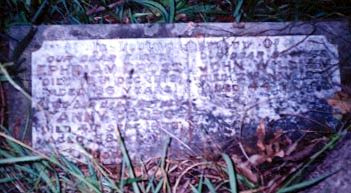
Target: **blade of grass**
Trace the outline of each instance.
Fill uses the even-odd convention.
[[[31,100],[31,96],[23,89],[13,80],[7,71],[1,63],[0,66],[0,70],[3,74],[9,83],[16,89],[24,95],[27,99]]]
[[[176,10],[178,10],[184,7],[185,5],[186,7],[186,1],[184,0],[179,0],[177,1],[176,2]]]
[[[153,14],[151,13],[134,13],[133,15],[135,18],[140,17],[149,16]]]
[[[128,13],[129,17],[132,24],[138,23],[137,20],[132,13],[132,10],[130,9],[129,8]]]
[[[45,172],[47,171],[45,167],[43,167],[42,162],[38,164],[38,161],[41,161],[45,158],[41,156],[28,156],[24,155],[25,150],[20,150],[18,149],[24,148],[11,141],[7,140],[8,142],[12,142],[10,146],[16,149],[15,151],[19,152],[23,156],[19,157],[15,157],[6,153],[5,154],[2,150],[1,154],[6,155],[7,158],[5,159],[0,160],[0,165],[2,165],[15,164],[14,167],[20,171],[24,171],[32,175],[31,177],[37,177],[35,181],[39,182],[41,178],[48,185],[52,193],[53,192],[59,192],[58,190],[51,181],[49,177]],[[17,164],[21,163],[20,164],[26,163],[28,162],[37,162],[32,165],[28,165],[28,164],[22,166]],[[25,178],[28,179],[32,179],[30,178]],[[32,184],[36,184],[37,183],[32,183]]]
[[[165,22],[169,21],[169,15],[167,11],[162,4],[159,3],[154,1],[148,0],[132,0],[132,2],[134,2],[144,6],[150,8],[158,10],[161,14]]]
[[[191,189],[193,193],[202,193],[203,182],[203,178],[202,174],[199,181],[199,185],[198,183],[197,188],[191,184],[190,185]]]
[[[171,192],[171,188],[170,186],[168,177],[166,169],[166,162],[168,151],[169,146],[171,141],[171,138],[168,136],[167,136],[163,151],[162,157],[161,160],[161,165],[160,170],[161,168],[164,178],[164,189],[167,188],[167,192]]]
[[[222,154],[224,160],[225,160],[227,167],[227,172],[229,176],[229,180],[231,192],[233,193],[237,193],[237,184],[236,173],[234,169],[232,161],[228,155],[226,154]]]
[[[196,189],[191,183],[190,186],[193,193],[202,193]]]
[[[88,169],[90,177],[92,180],[97,181],[98,179],[97,174],[94,168],[92,163],[88,160],[87,161],[88,165]]]
[[[41,156],[53,164],[59,167],[69,174],[70,174],[79,180],[86,185],[92,190],[95,192],[102,193],[95,185],[86,180],[85,176],[83,176],[79,175],[74,172],[73,172],[60,163],[55,159],[50,158],[47,156],[37,151],[31,147],[16,139],[1,132],[0,131],[0,136],[1,136],[18,144],[22,146],[27,149],[28,149],[37,154],[40,156]]]
[[[11,182],[17,180],[16,178],[11,177],[7,177],[5,178],[1,178],[0,180],[0,184],[5,183]]]
[[[238,180],[245,186],[250,189],[254,189],[257,188],[257,185],[254,184],[246,178],[246,177],[239,174],[236,175]]]
[[[165,180],[161,179],[154,190],[153,189],[153,193],[158,193],[161,189],[164,182],[163,181]]]
[[[203,183],[204,179],[203,181],[203,175],[201,175],[198,186],[198,189],[197,187],[198,192],[200,192],[201,193],[203,188]]]
[[[58,193],[62,192],[61,191],[61,188],[60,183],[61,185],[58,174],[57,173],[56,171],[53,176],[54,176],[56,183],[56,188],[58,191]]]
[[[23,132],[21,139],[23,142],[27,134],[27,130],[29,129],[32,115],[32,109],[29,108],[26,116],[26,119]]]
[[[76,142],[79,148],[79,152],[83,154],[87,158],[91,160],[96,170],[102,174],[102,177],[100,178],[104,179],[101,181],[106,181],[106,185],[107,185],[112,188],[116,191],[120,193],[122,193],[122,191],[117,187],[115,182],[114,180],[110,178],[109,174],[105,171],[107,169],[105,168],[99,164],[97,160],[95,160],[93,156],[86,151],[82,145]],[[93,183],[98,184],[102,185],[100,184],[102,183],[95,182]]]
[[[339,168],[339,170],[323,175],[317,178],[313,179],[303,182],[278,190],[278,192],[276,193],[281,193],[296,192],[305,188],[315,185],[320,182],[331,176],[341,170]]]
[[[173,23],[174,21],[176,9],[176,4],[175,0],[169,0],[169,18],[168,23]]]
[[[217,6],[213,5],[191,5],[193,6],[188,6],[178,10],[177,13],[191,14],[196,13],[210,13],[215,12],[214,9]]]
[[[14,157],[13,155],[6,151],[2,149],[0,149],[0,153],[1,157],[7,158]]]
[[[84,175],[77,174],[77,173],[71,170],[60,163],[51,159],[47,160],[61,168],[64,172],[73,176],[78,179],[78,180],[89,188],[93,191],[98,193],[102,193],[98,188],[96,184],[97,183],[93,183],[87,179],[86,178]]]
[[[124,185],[128,185],[136,182],[140,182],[142,180],[139,178],[128,178],[124,180]]]
[[[126,164],[124,159],[122,159],[122,165],[120,178],[121,180],[120,181],[120,185],[119,186],[120,190],[123,190],[124,188],[125,183],[124,180],[124,176]]]
[[[15,155],[20,155],[18,156],[12,156],[15,157],[20,157],[28,155],[27,151],[25,150],[27,149],[25,149],[16,143],[9,140],[6,140],[7,144],[8,146],[9,144],[9,149],[13,151],[14,151]]]
[[[148,180],[148,184],[147,184],[145,192],[148,192],[152,189],[154,189],[154,180],[155,176],[150,176],[152,177]]]
[[[214,186],[207,177],[206,179],[205,177],[204,183],[208,188],[210,193],[216,193],[215,187]]]
[[[61,159],[63,162],[64,166],[65,166],[72,172],[76,173],[77,175],[84,176],[83,172],[72,162],[68,160],[65,156],[62,156]]]
[[[34,15],[31,20],[31,23],[35,23],[36,22],[38,18],[41,14],[43,10],[46,6],[48,2],[48,0],[44,0],[41,4],[40,6]]]
[[[236,22],[240,22],[242,13],[242,6],[244,1],[242,0],[237,0],[236,3],[237,1],[235,8],[233,12],[233,17],[235,18]]]
[[[135,178],[135,173],[130,159],[129,156],[128,152],[122,137],[120,131],[118,127],[116,127],[116,132],[119,145],[120,148],[122,152],[123,158],[125,162],[129,172],[129,175],[133,178]],[[133,182],[132,184],[133,190],[136,193],[140,193],[140,190],[138,185],[137,182]]]
[[[177,193],[177,188],[182,178],[187,172],[196,167],[201,166],[209,165],[211,163],[207,162],[199,162],[201,163],[196,163],[184,169],[184,170],[178,177],[173,187],[173,193]]]
[[[0,165],[11,164],[26,162],[30,162],[39,161],[45,159],[41,156],[22,156],[24,157],[19,157],[11,158],[1,159],[0,161]]]
[[[38,178],[43,180],[49,187],[51,191],[51,192],[55,192],[56,193],[60,191],[60,190],[55,188],[56,186],[52,183],[52,179],[48,176],[51,175],[46,172],[48,172],[47,168],[45,168],[42,164],[38,163],[36,163],[35,166],[36,167],[38,171],[37,172],[39,173],[39,177]]]
[[[342,135],[343,134],[337,134],[333,136],[329,143],[326,144],[321,150],[317,152],[313,155],[311,156],[309,161],[289,179],[282,187],[283,188],[287,188],[285,187],[291,186],[291,184],[299,178],[300,178],[302,174],[308,167],[309,166],[323,153],[332,147],[341,139]]]
[[[124,12],[124,4],[120,5],[122,6],[117,6],[116,9],[116,13],[119,17],[120,21],[123,21],[124,14],[123,16]]]
[[[178,137],[173,134],[167,130],[162,128],[159,128],[163,131],[169,136],[174,139],[190,151],[191,153],[196,154],[192,148],[184,142]]]
[[[38,173],[31,168],[31,167],[19,165],[15,165],[15,168],[21,171],[27,172],[28,174],[32,175],[32,177],[38,176]]]

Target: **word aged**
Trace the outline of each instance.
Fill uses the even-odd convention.
[[[302,113],[314,110],[321,111],[329,107],[320,100],[338,91],[339,77],[337,48],[323,36],[316,35],[310,36],[294,36],[222,37],[190,38],[78,40],[45,41],[40,49],[32,54],[32,88],[34,113],[33,134],[33,146],[46,152],[53,147],[63,154],[75,160],[85,161],[79,150],[81,146],[98,157],[104,164],[115,164],[121,160],[115,128],[120,128],[132,158],[148,158],[161,155],[160,148],[167,134],[175,139],[180,149],[198,148],[197,144],[210,137],[223,140],[234,136],[243,125],[256,124],[262,119],[279,120],[282,113]]]

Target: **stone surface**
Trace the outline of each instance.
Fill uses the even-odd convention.
[[[100,152],[104,163],[115,163],[118,147],[116,132],[117,127],[122,129],[131,157],[144,156],[160,156],[159,148],[167,135],[179,139],[192,149],[198,144],[206,142],[206,136],[216,140],[234,137],[241,125],[256,124],[262,119],[275,120],[281,119],[281,114],[302,114],[311,110],[328,111],[329,107],[321,99],[332,96],[337,90],[340,83],[337,49],[322,36],[270,36],[255,37],[140,39],[45,41],[40,49],[32,54],[32,91],[34,112],[33,133],[33,146],[38,149],[45,148],[50,143],[63,152],[70,154],[78,148],[73,145],[78,142],[93,152]],[[299,124],[295,119],[284,120],[284,124]]]
[[[348,134],[342,141],[338,143],[336,147],[333,148],[331,152],[327,152],[326,158],[323,160],[305,180],[310,180],[315,179],[323,175],[329,174],[338,171],[338,172],[316,185],[311,187],[306,190],[302,191],[301,193],[333,193],[343,193],[350,192],[351,184],[351,153],[350,149],[351,143],[351,136]]]
[[[271,124],[273,128],[282,128],[288,130],[316,127],[316,123],[299,117],[305,117],[333,127],[332,116],[327,113],[332,111],[323,98],[329,96],[340,87],[338,64],[341,71],[342,81],[347,84],[348,64],[349,58],[344,50],[351,44],[344,39],[350,37],[347,22],[313,22],[309,23],[259,23],[237,24],[188,24],[160,25],[44,26],[40,26],[33,41],[24,54],[28,70],[24,77],[33,77],[32,88],[34,100],[33,144],[36,148],[45,149],[47,140],[68,152],[74,147],[71,142],[78,141],[90,150],[100,150],[100,158],[106,163],[115,163],[119,153],[115,138],[115,127],[120,127],[133,157],[147,158],[159,155],[167,135],[173,138],[172,146],[176,155],[188,153],[201,153],[210,146],[222,146],[241,130],[248,135],[254,131],[259,121],[263,119]],[[12,96],[8,103],[14,100],[20,107],[28,103],[12,92]],[[12,34],[16,37],[23,35],[27,28],[19,27],[12,29]],[[20,116],[25,113],[15,111],[14,115]],[[78,153],[68,153],[77,157]],[[30,79],[24,84],[32,83]],[[341,29],[335,32],[335,28]]]

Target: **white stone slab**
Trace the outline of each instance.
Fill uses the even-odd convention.
[[[115,129],[120,127],[132,158],[138,157],[145,158],[160,155],[165,136],[169,134],[182,149],[196,149],[196,144],[204,142],[208,136],[214,136],[214,140],[234,136],[243,124],[256,124],[263,119],[276,120],[281,118],[281,114],[302,113],[317,109],[322,111],[327,105],[321,101],[339,89],[340,79],[338,64],[338,54],[336,46],[329,43],[323,35],[300,36],[272,36],[238,37],[123,39],[45,41],[40,49],[32,54],[32,88],[34,115],[32,138],[34,148],[48,151],[48,144],[56,148],[65,155],[81,159],[76,141],[90,151],[99,152],[99,157],[105,164],[112,164],[120,161]]]

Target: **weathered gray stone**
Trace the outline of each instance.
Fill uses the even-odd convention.
[[[313,170],[308,176],[305,180],[311,180],[316,179],[324,175],[330,174],[334,173],[334,174],[316,185],[308,188],[300,193],[319,193],[323,192],[342,193],[349,192],[351,187],[351,153],[350,149],[351,141],[350,135],[346,135],[332,150],[331,152],[327,152],[325,159],[317,166]]]
[[[79,153],[71,153],[79,147],[72,145],[76,140],[89,150],[100,152],[100,158],[105,164],[116,163],[119,152],[116,140],[116,127],[120,128],[133,158],[159,156],[167,135],[173,138],[174,155],[184,156],[185,152],[200,153],[211,147],[224,147],[227,141],[242,131],[246,133],[252,133],[261,119],[270,122],[272,127],[290,130],[320,127],[320,122],[330,127],[334,127],[335,122],[330,114],[331,109],[324,100],[340,88],[339,66],[342,75],[347,74],[349,57],[342,51],[351,44],[343,39],[350,36],[345,22],[316,22],[312,23],[204,24],[147,25],[57,26],[40,26],[37,35],[24,56],[27,60],[27,67],[32,69],[31,77],[34,113],[32,137],[34,147],[45,150],[48,144],[54,145],[62,152],[79,157]],[[13,28],[12,33],[19,34],[24,28]],[[338,27],[341,31],[330,30]]]

